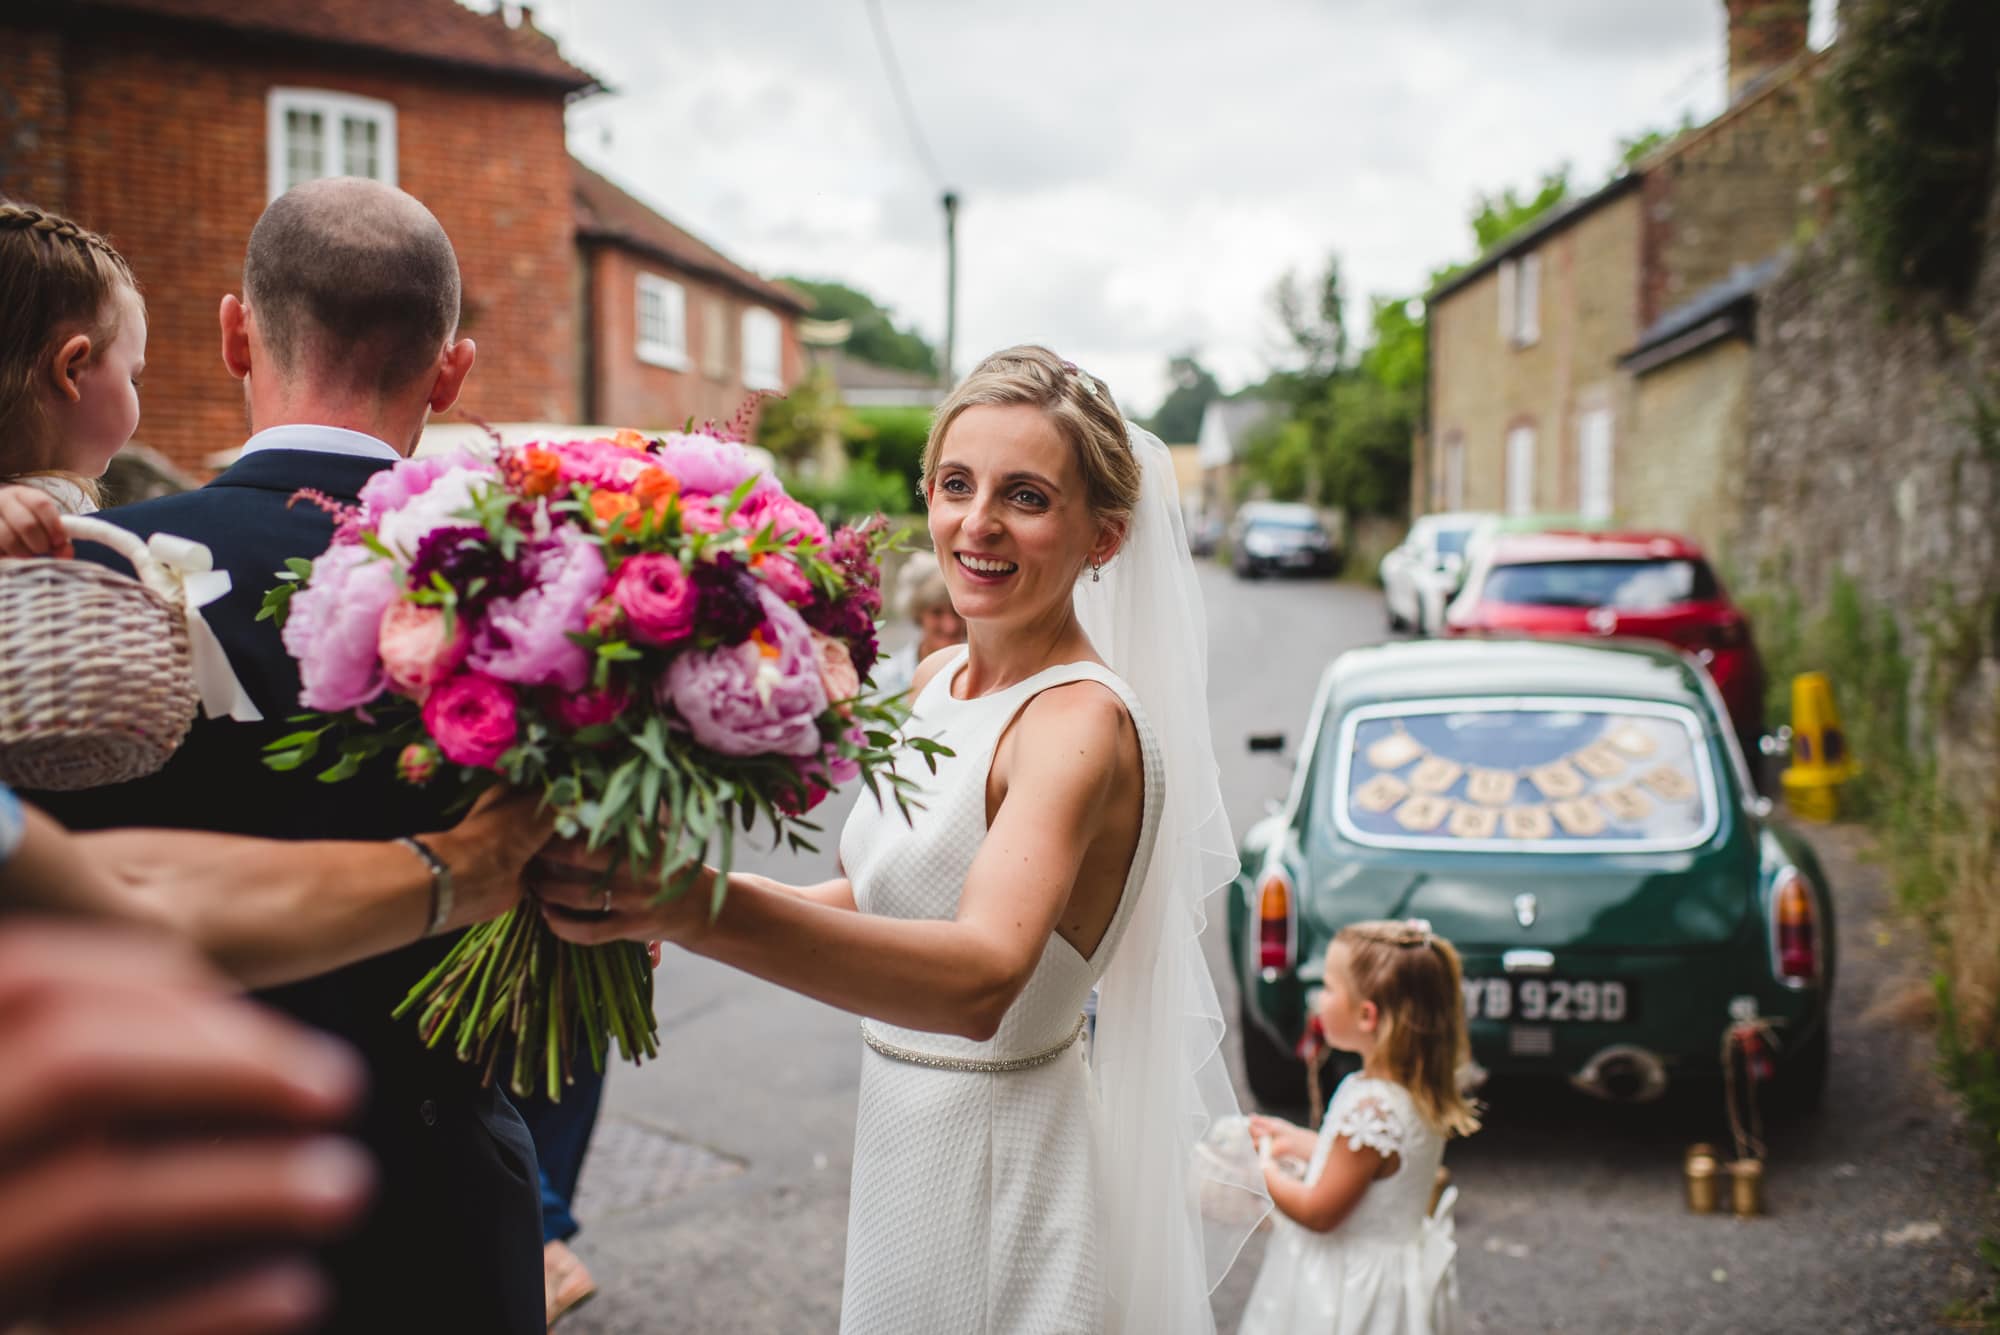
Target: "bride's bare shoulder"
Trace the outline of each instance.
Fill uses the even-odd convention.
[[[935,677],[961,650],[963,646],[949,646],[933,653],[921,662],[913,675],[907,698],[911,701],[916,700]]]

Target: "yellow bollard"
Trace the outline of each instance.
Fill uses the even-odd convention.
[[[1852,778],[1859,768],[1848,749],[1834,700],[1830,680],[1823,672],[1810,672],[1794,677],[1792,696],[1792,764],[1782,773],[1781,780],[1787,806],[1799,819],[1828,823],[1838,816],[1838,787]]]

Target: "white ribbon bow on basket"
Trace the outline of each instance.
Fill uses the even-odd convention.
[[[64,516],[63,525],[71,539],[93,541],[115,550],[133,566],[139,581],[184,613],[189,637],[192,672],[204,713],[211,718],[228,717],[240,722],[257,722],[263,717],[236,676],[225,650],[199,610],[227,594],[233,585],[229,572],[214,570],[212,553],[203,543],[160,532],[146,540],[109,522],[78,516]]]

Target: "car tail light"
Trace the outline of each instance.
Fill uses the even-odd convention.
[[[1707,627],[1706,642],[1708,647],[1716,649],[1739,649],[1745,647],[1749,640],[1747,624],[1739,618],[1732,618]]]
[[[1796,868],[1787,868],[1779,874],[1775,887],[1772,912],[1777,974],[1780,981],[1793,986],[1807,986],[1817,982],[1820,975],[1817,911],[1811,885]]]
[[[1296,935],[1295,897],[1290,879],[1282,870],[1272,870],[1260,881],[1258,892],[1258,967],[1266,981],[1275,979],[1281,971],[1289,970],[1294,962]]]

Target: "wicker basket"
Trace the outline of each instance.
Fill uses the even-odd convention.
[[[0,558],[0,782],[31,789],[76,790],[139,778],[161,768],[184,739],[199,703],[185,609],[145,584],[86,561]],[[115,550],[145,575],[155,561],[144,540],[105,521],[66,516],[64,526],[73,539],[97,542]]]

